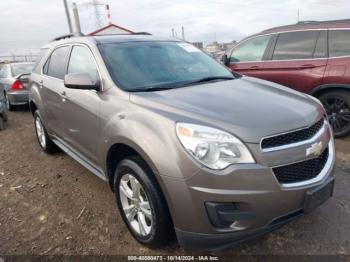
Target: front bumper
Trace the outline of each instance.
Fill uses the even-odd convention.
[[[9,101],[11,105],[21,105],[28,104],[29,102],[29,92],[26,90],[23,90],[19,91],[8,91],[7,94]]]
[[[266,233],[272,231],[304,213],[304,203],[306,192],[328,183],[332,179],[335,162],[335,155],[334,142],[327,130],[318,137],[320,141],[328,142],[328,148],[330,152],[327,162],[317,178],[289,186],[279,183],[271,167],[267,164],[251,164],[233,165],[222,171],[215,171],[204,168],[186,180],[178,179],[167,176],[161,176],[162,185],[166,190],[166,195],[179,243],[186,248],[203,249],[210,250],[223,248]],[[238,215],[229,225],[217,226],[208,211],[207,202],[233,205],[237,209]],[[300,145],[292,150],[298,150],[302,147],[307,148],[315,141],[311,140],[304,145]],[[289,161],[285,157],[282,161]]]

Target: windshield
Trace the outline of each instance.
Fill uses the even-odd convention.
[[[23,74],[27,74],[32,72],[33,66],[35,64],[31,63],[25,63],[27,64],[22,63],[24,64],[12,64],[11,67],[12,74],[13,76],[17,76]]]
[[[232,79],[233,77],[232,73],[219,63],[195,47],[189,44],[181,42],[128,42],[126,43],[109,43],[100,45],[100,49],[112,78],[117,85],[121,88],[128,91],[138,91],[149,90],[153,87],[180,87],[196,81],[206,79],[210,80],[223,78]]]

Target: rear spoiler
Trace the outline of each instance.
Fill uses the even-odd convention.
[[[22,73],[24,74],[20,74],[15,77],[17,79],[25,78],[29,78],[29,75],[30,77],[31,73]],[[27,77],[25,77],[26,75]]]

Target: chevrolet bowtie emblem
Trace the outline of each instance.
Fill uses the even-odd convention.
[[[318,142],[317,142],[311,145],[311,147],[307,148],[306,151],[306,156],[313,155],[317,156],[320,155],[323,147],[322,141]]]

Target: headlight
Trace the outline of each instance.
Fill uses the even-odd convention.
[[[255,163],[255,162],[251,154],[247,148],[239,139],[228,133],[214,128],[186,123],[176,123],[176,132],[180,141],[186,150],[198,161],[209,168],[218,170],[223,169],[232,164],[241,163]]]

